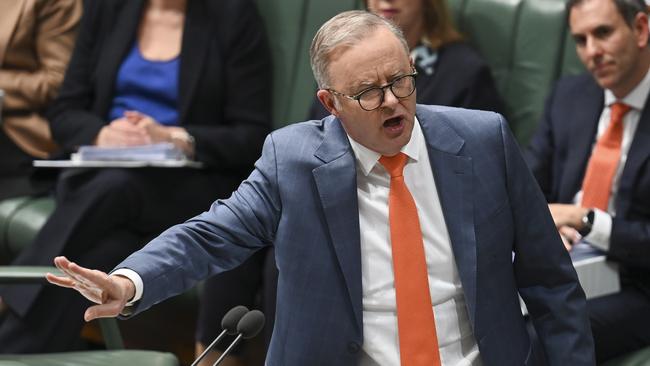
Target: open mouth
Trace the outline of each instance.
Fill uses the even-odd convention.
[[[397,116],[388,119],[384,121],[383,125],[384,131],[389,135],[387,136],[396,137],[401,135],[404,129],[405,123],[403,116]]]
[[[397,116],[389,119],[384,122],[383,126],[391,128],[392,127],[397,127],[401,124],[402,120],[402,118],[401,116]]]

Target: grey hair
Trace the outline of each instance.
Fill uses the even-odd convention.
[[[310,49],[310,55],[311,67],[319,88],[323,89],[327,88],[330,81],[328,71],[330,61],[330,57],[334,50],[340,47],[349,47],[368,37],[377,28],[383,26],[387,27],[398,39],[404,48],[407,55],[409,54],[409,48],[401,30],[391,22],[379,16],[364,10],[353,10],[340,13],[323,24],[314,37]]]

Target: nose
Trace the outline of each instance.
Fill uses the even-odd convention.
[[[593,37],[587,37],[585,45],[585,49],[586,55],[590,58],[598,57],[598,56],[602,55],[602,48],[599,42]]]
[[[392,108],[398,104],[399,103],[399,99],[394,95],[390,87],[384,89],[384,104],[383,102],[384,107],[387,107]]]

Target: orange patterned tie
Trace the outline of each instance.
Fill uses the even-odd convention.
[[[408,158],[405,154],[400,153],[392,157],[382,156],[379,161],[391,175],[389,199],[389,215],[396,297],[400,356],[402,366],[437,366],[441,364],[436,333],[435,322],[428,282],[428,275],[421,230],[416,206],[403,177],[403,169]]]
[[[607,211],[614,176],[620,160],[623,131],[623,117],[632,107],[622,103],[614,103],[611,107],[611,112],[610,123],[607,129],[597,142],[588,164],[583,184],[583,190],[582,207],[597,208]]]

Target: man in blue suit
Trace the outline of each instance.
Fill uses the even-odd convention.
[[[121,263],[111,275],[85,269],[60,256],[55,262],[68,276],[47,278],[55,284],[74,288],[98,304],[86,310],[85,319],[137,313],[170,296],[180,293],[205,277],[236,267],[255,251],[273,244],[279,271],[276,322],[266,364],[274,366],[333,365],[534,365],[537,353],[544,354],[550,365],[593,365],[593,346],[582,292],[574,270],[558,236],[542,194],[524,162],[502,116],[495,113],[415,105],[415,76],[404,37],[394,25],[363,10],[341,13],[323,25],[315,37],[311,49],[312,67],[320,88],[317,96],[333,116],[286,127],[270,134],[254,170],[229,199],[216,201],[209,211],[167,231]],[[520,307],[519,294],[525,302],[541,342],[538,350],[530,341]],[[401,173],[393,169],[396,160],[406,164]],[[408,224],[418,229],[399,232]]]
[[[596,349],[596,357],[598,362],[650,345],[650,112],[647,100],[650,89],[650,50],[648,46],[648,17],[644,0],[572,0],[568,3],[570,28],[576,43],[578,55],[590,73],[560,80],[548,99],[541,125],[528,150],[527,160],[547,199],[554,219],[568,246],[582,238],[591,245],[606,252],[611,259],[619,262],[622,289],[620,293],[588,301],[588,306]]]

